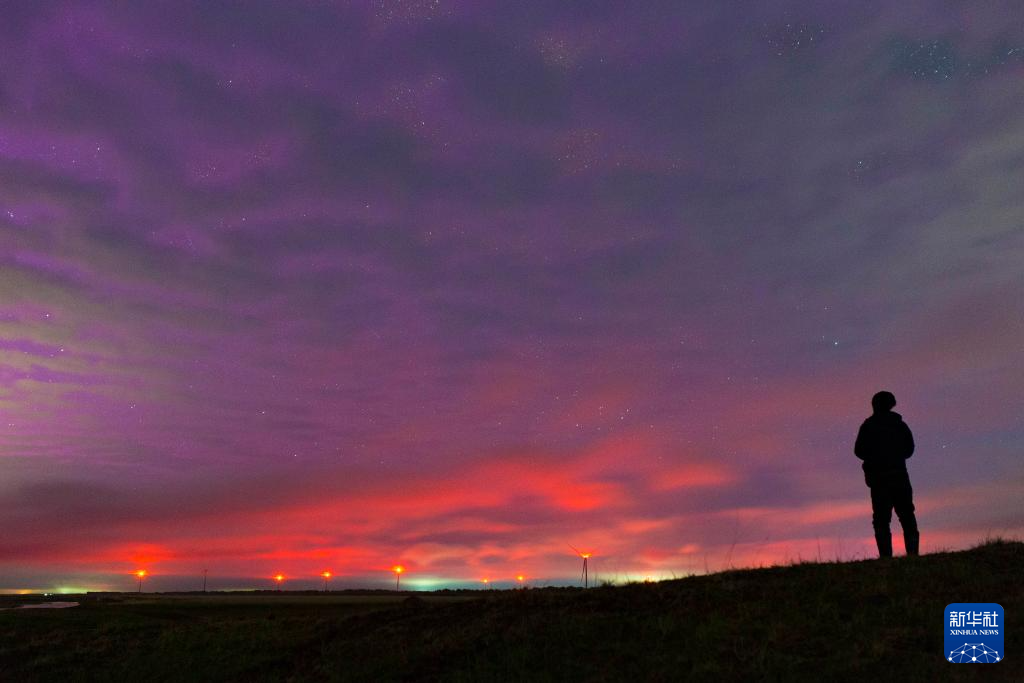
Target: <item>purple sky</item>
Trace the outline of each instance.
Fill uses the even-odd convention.
[[[919,443],[910,465],[925,553],[1021,532],[1024,365],[1024,28],[1017,3],[901,2],[461,2],[431,1],[62,2],[5,2],[0,42],[0,589],[132,588],[131,570],[145,566],[153,589],[188,587],[205,567],[214,586],[258,586],[280,571],[300,587],[328,568],[342,585],[388,581],[388,567],[406,564],[410,587],[527,575],[539,581],[570,580],[579,569],[568,544],[593,551],[592,573],[619,580],[803,559],[871,556],[870,505],[852,443],[875,390],[892,390]]]

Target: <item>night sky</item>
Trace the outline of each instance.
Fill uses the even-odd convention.
[[[592,552],[591,577],[625,580],[791,561],[874,556],[869,497],[852,443],[875,390],[891,390],[919,445],[910,465],[925,553],[1024,532],[1024,362],[1024,18],[1017,2],[603,2],[398,0],[103,3],[4,2],[0,54],[0,589],[135,588],[132,571],[145,567],[152,590],[195,587],[205,567],[212,587],[260,587],[279,571],[296,587],[320,585],[316,575],[329,568],[336,586],[389,584],[395,563],[409,567],[403,583],[420,588],[524,575],[539,583],[578,580],[580,562],[569,545]]]

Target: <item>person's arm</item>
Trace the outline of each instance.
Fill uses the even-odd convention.
[[[866,422],[861,425],[855,443],[854,450],[855,456],[862,460],[865,460],[867,455],[868,447],[867,423]]]
[[[909,459],[913,454],[915,449],[915,445],[912,433],[909,427],[906,423],[903,423],[903,427],[904,435],[903,433],[905,459]]]

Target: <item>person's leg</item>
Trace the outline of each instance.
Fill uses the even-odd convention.
[[[891,497],[887,486],[871,486],[872,518],[875,538],[880,558],[892,557],[892,546],[890,526],[893,506]]]
[[[919,535],[912,496],[912,489],[908,477],[894,493],[893,502],[896,514],[903,529],[906,552],[907,556],[916,556],[919,552]]]

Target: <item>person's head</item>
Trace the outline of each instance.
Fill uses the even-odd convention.
[[[887,391],[878,391],[872,398],[871,403],[875,413],[881,413],[890,411],[896,404],[896,400],[893,394]]]

